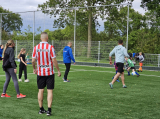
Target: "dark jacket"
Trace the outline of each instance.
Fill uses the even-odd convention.
[[[17,66],[15,60],[14,52],[14,48],[8,47],[5,52],[4,54],[3,65],[3,69],[5,70],[7,68],[12,68],[16,69]]]

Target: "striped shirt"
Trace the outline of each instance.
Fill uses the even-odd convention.
[[[36,46],[34,47],[33,51],[32,58],[36,58],[37,60],[37,75],[40,76],[47,76],[52,75],[54,74],[54,70],[53,65],[52,58],[55,58],[56,57],[54,47],[51,45],[47,43],[49,42],[41,42]]]

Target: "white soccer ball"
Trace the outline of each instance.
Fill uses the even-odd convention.
[[[133,74],[131,75],[136,75],[135,71],[131,73]]]

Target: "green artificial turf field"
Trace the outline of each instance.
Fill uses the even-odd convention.
[[[23,78],[23,82],[19,82],[20,92],[23,94],[27,95],[27,97],[23,99],[16,99],[16,93],[12,79],[9,85],[7,90],[7,94],[11,96],[10,98],[0,98],[0,119],[159,119],[160,115],[160,95],[159,91],[160,87],[160,72],[152,71],[146,71],[140,72],[141,77],[132,76],[128,76],[125,73],[125,83],[127,86],[127,88],[122,88],[122,82],[115,82],[114,89],[110,89],[109,84],[116,71],[112,68],[98,67],[80,66],[72,65],[68,78],[72,82],[63,82],[62,78],[63,78],[65,67],[63,64],[59,64],[62,75],[61,77],[58,77],[56,72],[55,81],[55,88],[53,92],[54,97],[52,107],[52,116],[48,117],[44,114],[40,115],[38,114],[39,108],[38,104],[37,95],[38,91],[36,81],[36,76],[32,72],[32,66],[30,65],[27,67],[29,83],[25,83]],[[5,74],[0,67],[0,91],[1,93],[3,89],[3,85],[5,81]],[[44,99],[44,107],[47,111],[47,94],[45,88]],[[1,61],[0,66],[1,66],[2,62]]]

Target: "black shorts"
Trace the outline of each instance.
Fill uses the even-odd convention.
[[[131,67],[130,69],[135,69],[136,71],[135,67]]]
[[[53,75],[47,76],[38,76],[37,74],[37,83],[38,89],[44,89],[47,85],[47,89],[54,89],[54,81],[55,83],[54,77],[54,73]]]
[[[2,57],[0,57],[0,60],[2,60]]]
[[[124,68],[124,63],[116,63],[116,64],[118,68],[117,72],[121,73],[124,72],[123,66]]]

